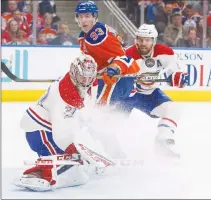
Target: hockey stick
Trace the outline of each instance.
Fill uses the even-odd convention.
[[[80,151],[80,156],[76,158],[74,158],[68,154],[60,155],[43,156],[39,158],[35,161],[30,160],[26,160],[24,161],[24,165],[54,165],[80,165],[81,157],[86,160],[93,164],[99,168],[104,168],[109,166],[124,167],[134,167],[134,166],[138,167],[142,167],[144,164],[144,160],[124,159],[112,159],[104,156],[88,148],[82,144],[77,144],[75,143],[77,150]]]
[[[47,156],[43,156],[39,158],[35,161],[28,160],[24,160],[24,165],[80,165],[79,160],[80,159],[73,159],[70,155],[66,154],[62,155],[57,155]]]
[[[167,82],[171,81],[168,79],[158,79],[157,77],[159,76],[159,72],[149,73],[151,72],[145,72],[147,73],[137,74],[132,74],[120,75],[116,75],[112,77],[119,78],[136,78],[135,82],[137,83],[150,82]],[[98,76],[99,79],[102,79],[102,76]]]
[[[44,80],[36,79],[22,79],[14,75],[8,68],[4,62],[1,62],[1,70],[11,79],[16,82],[51,82],[56,81],[51,79],[47,80],[49,79]]]
[[[67,160],[57,161],[53,161],[50,159],[45,159],[47,160],[38,161],[28,160],[24,160],[23,163],[25,166],[38,165],[45,165],[43,166],[50,165],[79,165],[80,163],[75,160]],[[115,166],[119,168],[139,167],[142,167],[144,164],[144,160],[124,159],[113,159],[114,165],[111,166]]]
[[[73,160],[58,160],[54,161],[50,159],[46,159],[44,160],[33,161],[31,160],[24,160],[24,165],[80,165],[80,163]]]
[[[70,155],[66,154],[62,155],[44,156],[41,157],[35,161],[25,160],[24,163],[26,165],[35,165],[33,164],[40,165],[80,165],[79,160],[79,158],[77,159],[72,158]],[[75,146],[78,151],[83,158],[84,159],[88,161],[98,167],[103,167],[112,166],[116,164],[111,160],[96,152],[88,148],[84,145],[75,143]]]
[[[113,76],[116,78],[137,78],[139,79],[135,81],[138,83],[145,82],[169,82],[169,80],[167,79],[157,79],[158,73],[143,73],[141,74],[135,74],[119,75]],[[5,63],[1,62],[1,70],[12,80],[16,82],[40,82],[38,83],[47,82],[53,82],[57,80],[52,79],[22,79],[14,75],[8,68]],[[102,77],[101,75],[97,75],[98,80],[99,79],[102,79]]]

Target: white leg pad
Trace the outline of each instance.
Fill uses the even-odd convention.
[[[49,182],[46,180],[34,177],[31,177],[27,175],[23,175],[19,180],[16,180],[12,183],[18,187],[22,188],[26,188],[30,190],[41,192],[45,191],[52,190],[52,188]]]
[[[13,182],[17,187],[26,188],[31,190],[40,192],[52,190],[59,188],[62,188],[76,186],[80,185],[85,184],[89,181],[90,177],[89,168],[90,167],[87,163],[87,165],[77,165],[69,166],[71,165],[62,166],[57,168],[57,178],[56,183],[55,185],[51,185],[47,180],[30,175],[23,175],[20,179],[16,180]],[[64,168],[67,167],[67,169]]]

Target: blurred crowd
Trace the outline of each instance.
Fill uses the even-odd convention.
[[[9,44],[18,45],[23,44],[28,45],[32,44],[34,40],[36,44],[41,45],[46,45],[50,44],[55,45],[67,45],[78,44],[77,39],[71,36],[69,30],[68,24],[63,22],[60,18],[56,13],[56,3],[52,0],[45,0],[35,1],[36,5],[36,38],[34,38],[33,31],[33,0],[2,0],[1,3],[1,44]]]
[[[159,43],[163,43],[169,46],[174,47],[203,47],[202,40],[203,42],[203,31],[205,31],[206,41],[205,40],[206,47],[211,48],[211,1],[209,0],[206,6],[205,14],[206,18],[204,19],[204,14],[203,5],[204,1],[200,0],[196,1],[192,0],[191,1],[185,0],[137,0],[139,7],[144,6],[144,21],[148,23],[155,24],[159,34]],[[204,27],[204,20],[205,20],[206,25],[208,27]],[[139,17],[140,19],[141,10],[140,8]],[[137,22],[140,23],[140,20]]]
[[[158,41],[172,47],[203,47],[203,39],[205,39],[205,47],[211,48],[211,0],[208,0],[208,4],[206,8],[205,19],[204,19],[203,0],[138,0],[119,0],[119,6],[122,7],[128,4],[125,11],[130,19],[139,27],[141,22],[141,10],[142,12],[141,5],[144,9],[144,22],[146,23],[155,24],[159,34]],[[56,13],[56,5],[54,0],[36,0],[36,38],[34,38],[33,29],[33,12],[34,4],[33,0],[2,0],[1,3],[1,44],[27,44],[48,45],[78,45],[77,39],[72,36],[69,29],[68,24],[63,21]],[[206,27],[204,27],[204,20],[206,21]]]

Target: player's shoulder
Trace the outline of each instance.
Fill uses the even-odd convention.
[[[135,59],[137,59],[141,58],[141,57],[137,49],[135,44],[130,46],[126,48],[125,47],[125,51],[126,55],[131,57]]]
[[[98,22],[95,24],[95,28],[106,28],[106,24],[102,22]]]
[[[81,39],[85,37],[85,34],[82,30],[79,34],[78,40],[79,39]]]
[[[130,46],[129,46],[125,48],[125,52],[130,53],[136,50],[136,48],[135,44]]]
[[[163,44],[156,44],[154,47],[154,54],[155,56],[160,55],[174,55],[174,53],[173,49]]]
[[[103,42],[107,37],[107,28],[105,24],[100,22],[97,22],[92,28],[86,36],[85,40],[87,40],[85,41],[91,45],[97,45]]]
[[[109,33],[115,36],[118,36],[119,35],[117,31],[112,27],[106,24],[105,25],[106,29],[107,28]]]
[[[61,97],[63,101],[69,105],[74,106],[76,108],[78,108],[82,106],[83,102],[82,98],[81,98],[79,93],[78,91],[71,80],[69,71],[65,75],[58,80],[59,88],[58,87],[60,96]]]

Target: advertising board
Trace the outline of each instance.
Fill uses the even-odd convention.
[[[56,79],[64,74],[68,71],[71,61],[80,54],[80,50],[78,46],[66,47],[56,47],[16,46],[18,47],[10,46],[4,46],[2,49],[2,61],[7,64],[12,73],[21,78],[28,79]],[[180,64],[189,75],[188,80],[188,85],[182,89],[174,88],[164,85],[160,87],[176,101],[211,101],[211,64],[210,60],[211,50],[203,49],[174,49],[177,58]],[[18,83],[13,81],[2,72],[2,101],[37,101],[47,88],[50,83]]]

